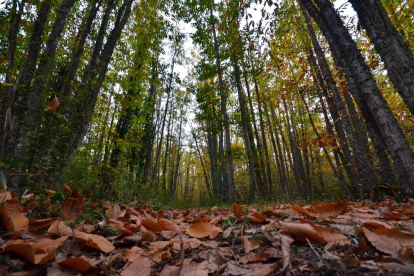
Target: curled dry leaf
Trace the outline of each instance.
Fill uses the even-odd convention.
[[[173,221],[162,218],[157,221],[154,219],[147,219],[141,222],[141,225],[145,227],[147,230],[155,232],[168,231],[176,231],[181,234],[182,234],[182,232],[178,225],[173,222]]]
[[[187,229],[187,233],[191,236],[197,238],[201,238],[209,236],[210,239],[214,239],[218,234],[219,233],[224,231],[220,228],[214,225],[207,222],[199,222],[195,223]]]
[[[318,242],[327,243],[334,241],[341,245],[344,245],[350,243],[347,237],[327,227],[319,226],[305,220],[301,220],[301,223],[285,222],[280,222],[281,226],[280,233],[287,234],[296,240],[304,242],[306,238],[312,241]]]
[[[59,101],[57,97],[56,98],[56,94],[54,98],[47,106],[48,110],[52,110],[56,109],[59,105]]]
[[[12,199],[12,194],[8,191],[4,192],[6,193],[2,192],[0,194],[0,203],[3,203],[4,202]]]
[[[156,214],[156,219],[158,219],[158,220],[162,218],[164,218],[164,214],[163,209],[160,209]]]
[[[75,231],[75,236],[78,241],[80,245],[91,247],[107,253],[110,252],[116,248],[108,241],[108,240],[101,236],[92,234],[88,234],[83,232],[77,231]]]
[[[291,259],[291,245],[293,241],[293,239],[283,235],[279,235],[280,237],[282,253],[283,263],[283,270],[284,270],[292,268]],[[288,272],[284,275],[290,275],[290,272]]]
[[[265,219],[260,219],[252,215],[246,215],[245,218],[245,220],[251,223],[261,224],[265,222]]]
[[[56,258],[55,250],[64,243],[63,242],[68,238],[66,237],[61,237],[61,238],[54,240],[49,239],[45,239],[37,243],[31,241],[23,240],[12,240],[8,242],[4,245],[5,247],[5,251],[12,251],[34,264],[38,264],[39,265],[44,264]]]
[[[73,191],[71,195],[66,198],[63,204],[62,214],[63,214],[65,220],[67,220],[74,223],[79,216],[83,206],[83,198],[80,194],[75,191]]]
[[[61,266],[75,271],[81,273],[83,273],[93,268],[94,266],[90,263],[90,259],[89,258],[85,256],[83,256],[79,257],[69,258],[58,263]]]
[[[30,230],[45,229],[50,227],[59,217],[53,217],[55,218],[50,218],[38,220],[29,220],[29,228]]]
[[[281,258],[282,256],[282,252],[275,248],[270,247],[267,251],[258,253],[251,253],[246,256],[239,259],[239,262],[243,264],[247,264],[254,263],[264,262],[270,259],[275,258]]]
[[[68,196],[70,196],[72,193],[72,191],[70,187],[65,184],[63,187],[63,189],[67,195]]]
[[[48,234],[54,235],[57,236],[73,236],[73,230],[69,227],[62,221],[56,221],[50,226],[48,230]]]
[[[248,253],[253,250],[259,247],[260,247],[259,243],[253,240],[249,240],[247,237],[243,236],[241,237],[246,253]]]
[[[376,249],[385,253],[390,254],[394,254],[398,252],[404,254],[408,250],[414,250],[414,234],[405,233],[398,229],[394,229],[380,228],[373,230],[372,232],[364,227],[363,231],[366,237]]]
[[[276,230],[280,227],[280,225],[279,221],[275,221],[265,226],[264,231],[266,232],[270,232]]]
[[[19,203],[18,199],[13,199],[6,202],[4,206],[0,211],[0,213],[3,217],[4,224],[6,228],[7,232],[15,232],[27,230],[29,227],[29,220],[24,216],[22,212],[23,210]],[[10,235],[10,239],[16,239],[22,234],[20,233]]]
[[[237,204],[233,204],[232,209],[233,212],[237,220],[238,219],[239,219],[243,217],[243,207]]]
[[[347,211],[348,207],[348,201],[346,200],[338,200],[338,202],[334,204],[319,204],[309,209],[310,213],[317,217],[325,217],[342,215],[343,214]]]

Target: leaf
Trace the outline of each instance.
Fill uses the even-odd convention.
[[[290,236],[294,239],[302,242],[306,241],[306,238],[312,241],[317,242],[328,243],[334,241],[341,245],[344,245],[350,243],[347,237],[327,227],[319,226],[305,220],[301,220],[301,223],[285,222],[280,222],[281,226],[280,233],[286,234]]]
[[[71,195],[72,196],[67,197],[63,204],[62,214],[63,214],[65,220],[67,220],[71,222],[72,223],[76,221],[79,216],[82,209],[83,203],[83,198],[80,194],[75,191],[73,191]]]
[[[110,252],[116,248],[108,241],[108,240],[101,236],[92,234],[88,234],[83,232],[78,231],[74,231],[76,239],[78,240],[80,245],[91,247],[107,253]]]
[[[54,193],[52,197],[51,198],[52,200],[63,201],[65,200],[65,193],[61,191],[57,191],[59,192]]]
[[[5,203],[4,207],[0,211],[0,213],[3,217],[4,224],[6,228],[7,232],[14,232],[27,230],[29,227],[29,220],[23,215],[22,210],[23,210],[19,203],[18,199],[11,199]],[[10,235],[10,239],[16,239],[22,234],[20,233],[16,234]]]
[[[53,217],[55,218],[50,218],[38,220],[29,220],[29,229],[31,230],[44,229],[48,228],[58,219],[60,218],[56,217]]]
[[[60,266],[73,270],[77,271],[75,272],[83,273],[93,268],[94,266],[90,264],[90,260],[89,258],[85,256],[83,256],[79,257],[69,258],[58,263]]]
[[[239,219],[243,217],[243,207],[237,204],[233,204],[232,209],[233,212],[237,220],[238,219]]]
[[[121,272],[121,276],[134,276],[138,275],[143,276],[150,276],[152,270],[151,265],[153,264],[152,261],[147,258],[144,258],[139,261],[135,262],[134,262]],[[168,267],[170,266],[165,266]]]
[[[44,264],[56,258],[55,250],[64,243],[63,242],[68,238],[67,237],[63,237],[55,240],[45,239],[37,243],[31,241],[25,240],[14,240],[10,241],[5,244],[5,251],[12,251],[34,264],[38,264],[39,265]]]
[[[279,221],[275,221],[267,225],[266,226],[264,230],[266,232],[270,232],[275,230],[279,228],[280,226],[280,225]]]
[[[157,221],[154,219],[147,219],[143,221],[142,221],[141,225],[145,227],[147,229],[154,232],[169,231],[176,231],[182,234],[182,232],[178,225],[173,222],[173,221],[162,218]]]
[[[214,225],[207,222],[197,222],[190,226],[187,230],[187,234],[193,237],[197,238],[201,238],[209,236],[210,239],[215,239],[213,238],[217,237],[218,233],[222,232],[224,231],[220,228]]]
[[[409,249],[414,250],[414,234],[405,233],[398,229],[389,229],[385,228],[380,228],[376,229],[371,232],[371,231],[363,227],[363,231],[368,241],[370,241],[373,246],[380,251],[390,254],[395,254],[397,251],[403,254]]]
[[[56,94],[54,98],[47,106],[48,110],[52,110],[56,109],[59,105],[59,101],[57,97],[56,98]]]
[[[283,235],[279,235],[280,237],[282,254],[283,264],[282,268],[284,270],[292,268],[291,259],[291,245],[293,241],[294,240],[290,238]]]
[[[1,192],[0,195],[0,203],[3,203],[4,202],[12,199],[12,195],[11,192],[7,191],[5,192],[7,193]]]
[[[264,220],[262,219],[260,219],[251,215],[246,215],[245,218],[245,220],[251,223],[254,223],[259,224],[264,223]]]
[[[48,234],[54,235],[57,236],[72,236],[74,232],[73,231],[71,228],[66,225],[64,221],[57,221],[51,225],[48,230]]]
[[[348,206],[348,201],[346,200],[338,200],[338,202],[334,204],[318,205],[309,209],[308,210],[311,215],[317,217],[321,217],[336,216],[344,214],[347,210]]]
[[[283,253],[275,248],[271,247],[265,252],[255,253],[251,253],[246,256],[239,259],[239,262],[243,264],[247,264],[254,263],[264,262],[273,258],[281,258]]]

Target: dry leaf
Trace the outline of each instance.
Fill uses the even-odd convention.
[[[74,231],[76,239],[79,241],[79,244],[93,248],[100,250],[107,253],[110,252],[116,248],[108,241],[108,240],[101,236],[92,234],[88,234],[83,232],[78,231]]]
[[[178,225],[173,222],[173,221],[161,218],[157,221],[154,219],[147,219],[143,221],[142,221],[141,225],[145,227],[147,230],[155,232],[168,231],[176,231],[182,234],[182,232]]]
[[[135,262],[134,262],[127,267],[126,269],[121,272],[121,276],[138,276],[136,275],[145,276],[150,276],[152,270],[151,265],[153,264],[152,261],[147,258],[144,258],[140,260]]]
[[[281,258],[282,256],[282,252],[276,249],[271,247],[265,252],[255,253],[251,253],[246,256],[239,259],[239,262],[243,264],[246,264],[255,263],[268,261],[269,259],[276,258]]]
[[[57,97],[56,98],[56,94],[54,98],[47,106],[48,110],[52,110],[56,109],[59,105],[59,101]]]
[[[83,198],[80,194],[75,191],[73,191],[71,195],[64,200],[62,212],[64,219],[69,221],[73,223],[74,222],[76,221],[79,216],[82,209],[83,203]]]
[[[8,242],[4,245],[5,247],[5,251],[12,251],[34,264],[38,264],[39,265],[44,264],[56,258],[55,249],[62,245],[62,244],[68,237],[63,237],[56,240],[46,239],[39,242],[35,243],[31,241],[23,240],[12,240]]]
[[[29,230],[33,230],[49,228],[59,217],[53,217],[55,218],[50,218],[38,220],[29,220]]]
[[[414,234],[405,233],[398,229],[394,229],[380,228],[373,230],[372,232],[364,227],[363,231],[366,237],[376,249],[385,253],[391,254],[395,254],[397,252],[404,254],[406,250],[414,250]]]
[[[243,217],[243,207],[237,204],[233,204],[232,209],[233,212],[237,220],[238,219],[239,219]]]
[[[312,241],[318,242],[327,243],[334,241],[341,245],[344,245],[350,243],[347,237],[329,228],[321,226],[316,225],[310,222],[301,219],[301,223],[285,222],[280,222],[281,226],[280,233],[286,234],[290,236],[296,240],[304,242],[306,238]]]
[[[6,228],[7,232],[15,232],[27,230],[29,227],[29,220],[23,215],[22,210],[23,210],[19,203],[18,199],[11,199],[5,203],[4,207],[0,211],[0,213],[3,217],[4,224]],[[10,235],[10,239],[16,239],[22,234],[20,233]]]
[[[7,191],[5,192],[7,193],[1,192],[0,195],[0,203],[3,203],[4,202],[12,199],[12,195],[11,192]]]
[[[90,260],[89,258],[85,256],[83,256],[79,257],[69,258],[58,263],[61,266],[69,269],[74,270],[80,273],[83,273],[93,268],[94,266],[90,264]]]
[[[243,236],[241,238],[244,246],[245,252],[248,253],[253,250],[259,247],[260,247],[259,243],[253,240],[249,240],[247,237]]]
[[[69,227],[62,221],[56,221],[49,227],[48,232],[49,234],[57,236],[73,236],[73,230]]]
[[[198,222],[196,223],[195,223],[190,227],[187,230],[188,235],[189,235],[196,238],[201,238],[209,236],[210,239],[214,239],[218,234],[219,233],[224,231],[220,228],[214,225],[207,222]]]

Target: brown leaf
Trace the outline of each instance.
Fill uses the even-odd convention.
[[[3,217],[4,224],[6,228],[7,232],[14,232],[27,230],[29,227],[29,220],[23,215],[22,210],[23,210],[19,203],[18,199],[11,199],[5,203],[4,207],[0,211],[0,213]],[[9,239],[15,239],[17,238],[22,234],[11,234]]]
[[[253,263],[264,262],[270,259],[275,258],[281,258],[282,256],[282,252],[274,248],[270,248],[265,252],[255,253],[251,253],[246,256],[239,259],[239,262],[243,264],[248,264]]]
[[[320,204],[314,207],[312,207],[308,210],[313,216],[318,217],[323,217],[336,216],[344,214],[348,208],[348,201],[346,200],[338,200],[338,202],[334,204],[323,204],[325,205]]]
[[[50,218],[38,220],[29,220],[29,229],[32,230],[43,229],[48,228],[60,217],[53,217],[55,218]]]
[[[90,264],[90,260],[89,258],[85,256],[83,256],[79,257],[69,258],[58,263],[61,266],[69,269],[74,270],[80,273],[83,273],[93,268],[94,266]]]
[[[72,194],[72,191],[70,187],[65,184],[63,187],[63,189],[66,193],[68,197],[69,196]]]
[[[48,234],[54,235],[57,236],[73,236],[73,230],[69,227],[62,221],[56,221],[50,226],[48,230]]]
[[[48,110],[52,110],[56,109],[59,105],[59,101],[57,97],[56,98],[56,94],[54,98],[47,106]]]
[[[164,214],[163,209],[160,209],[156,214],[156,219],[158,220],[162,218],[164,218]]]
[[[3,203],[4,202],[12,199],[12,195],[11,192],[7,191],[5,192],[7,193],[1,192],[0,195],[0,203]]]
[[[108,241],[108,240],[101,236],[92,234],[88,234],[83,232],[77,231],[75,231],[75,236],[81,245],[86,246],[100,250],[107,253],[110,252],[116,248]]]
[[[76,221],[79,216],[82,209],[83,203],[83,198],[80,194],[75,191],[73,191],[71,195],[65,199],[64,203],[63,204],[62,213],[64,217],[64,219],[69,221],[73,223],[74,222]]]
[[[248,253],[253,250],[259,247],[260,247],[259,243],[253,240],[250,241],[247,237],[243,236],[241,237],[246,253]]]
[[[182,234],[182,232],[178,225],[173,222],[173,221],[161,218],[157,221],[154,219],[147,219],[143,221],[142,221],[141,225],[145,227],[147,230],[155,232],[168,231],[176,231]]]
[[[136,262],[146,258],[147,262],[150,259],[156,262],[160,262],[163,261],[162,256],[164,252],[164,250],[160,248],[157,248],[149,250],[145,250],[139,247],[136,246],[128,250],[125,251],[125,259],[126,259],[131,262]]]
[[[294,240],[290,238],[283,235],[278,235],[280,236],[282,253],[283,263],[283,270],[289,269],[292,268],[291,259],[291,245],[293,241]],[[286,275],[290,275],[290,272],[287,272]]]
[[[187,230],[188,235],[189,235],[196,238],[201,238],[209,236],[210,239],[215,239],[213,238],[217,237],[218,233],[222,232],[224,231],[220,228],[214,225],[207,222],[197,222],[190,226]]]
[[[251,223],[261,224],[264,223],[264,219],[260,219],[254,216],[250,215],[246,215],[245,218],[245,220]]]
[[[266,224],[264,231],[266,232],[270,232],[276,230],[280,227],[280,225],[279,221],[275,221],[271,223],[267,225]]]
[[[38,264],[39,265],[44,264],[56,258],[55,249],[62,245],[62,244],[68,237],[63,237],[56,240],[45,239],[37,243],[31,241],[23,240],[12,240],[8,242],[4,245],[5,247],[5,251],[12,251],[34,264]]]
[[[319,226],[305,220],[301,220],[301,223],[285,222],[280,222],[281,226],[280,233],[287,234],[296,240],[304,242],[306,238],[312,241],[318,242],[327,243],[334,241],[341,245],[349,244],[347,237],[327,227]]]
[[[278,271],[280,270],[280,266],[276,264],[262,264],[255,263],[251,264],[243,265],[244,268],[252,270],[254,272],[254,276],[263,276],[272,275]]]
[[[151,265],[153,264],[152,261],[147,258],[144,258],[140,260],[132,263],[126,269],[121,272],[121,276],[134,276],[138,275],[143,276],[150,276],[152,270]]]
[[[366,237],[376,249],[385,253],[391,254],[395,254],[397,252],[404,254],[406,250],[414,250],[414,234],[405,233],[398,229],[394,229],[380,228],[373,230],[372,232],[364,227],[363,231]]]
[[[233,212],[237,220],[238,219],[239,219],[243,217],[243,207],[237,204],[233,204],[232,209]]]

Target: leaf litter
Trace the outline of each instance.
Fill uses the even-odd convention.
[[[381,202],[350,202],[339,199],[337,203],[303,206],[292,204],[278,204],[263,206],[234,204],[230,209],[218,207],[182,210],[153,210],[150,205],[141,206],[134,202],[128,205],[93,202],[65,185],[64,192],[35,192],[28,197],[20,197],[5,191],[1,195],[4,200],[0,209],[1,223],[1,250],[0,275],[149,275],[340,275],[414,275],[414,200],[398,203],[391,198],[387,198]]]

